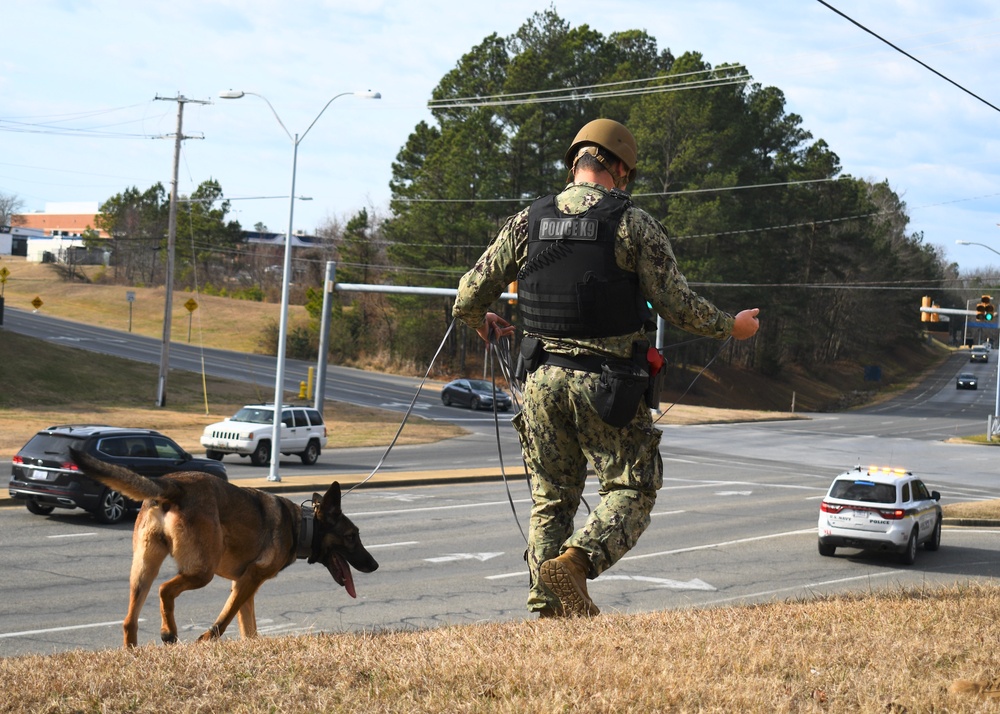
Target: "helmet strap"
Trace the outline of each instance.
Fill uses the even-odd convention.
[[[597,145],[589,145],[581,148],[574,159],[570,172],[570,178],[574,175],[579,159],[585,154],[589,154],[594,157],[609,174],[612,177],[615,188],[623,191],[628,184],[628,174],[623,176],[616,174],[614,167],[607,157],[601,154]]]

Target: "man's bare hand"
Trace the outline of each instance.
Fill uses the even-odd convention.
[[[506,320],[495,313],[487,312],[483,324],[476,330],[481,338],[488,343],[496,342],[497,339],[508,336],[514,333],[515,327]]]
[[[754,308],[741,311],[735,317],[732,333],[733,338],[740,340],[745,340],[755,335],[759,328],[759,322],[757,316],[759,313],[759,308]]]

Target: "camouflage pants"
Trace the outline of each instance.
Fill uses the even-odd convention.
[[[599,375],[545,364],[526,378],[523,410],[513,419],[530,477],[533,504],[530,516],[527,557],[531,582],[527,608],[534,611],[559,602],[538,579],[539,564],[560,554],[570,546],[585,550],[590,562],[589,578],[593,579],[626,555],[650,523],[650,514],[662,482],[662,462],[659,451],[660,431],[653,426],[649,411],[642,403],[631,423],[622,429],[609,426],[597,414],[594,403]],[[574,521],[584,490],[588,461],[599,476],[599,502],[580,529],[574,531]]]

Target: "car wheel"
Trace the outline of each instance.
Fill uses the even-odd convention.
[[[831,545],[825,544],[819,541],[818,546],[818,551],[821,556],[829,557],[835,555],[836,547]]]
[[[443,393],[441,396],[442,402],[444,406],[451,406],[452,402],[449,395]]]
[[[51,514],[56,507],[43,504],[33,499],[28,499],[25,504],[28,511],[33,514],[42,516]]]
[[[94,514],[99,522],[107,524],[116,524],[123,520],[128,509],[127,500],[123,495],[116,491],[108,489],[105,489],[100,498],[99,506]]]
[[[918,540],[919,530],[917,526],[914,526],[912,530],[905,550],[900,556],[900,562],[905,565],[913,565],[916,559]]]
[[[269,441],[261,440],[250,456],[252,464],[256,466],[264,466],[269,464],[271,459],[271,446]]]
[[[209,449],[210,450],[206,450],[206,458],[217,461],[221,461],[224,455],[223,452]]]
[[[311,440],[304,451],[299,454],[302,464],[309,465],[315,464],[320,454],[320,449],[319,444],[316,440]]]
[[[480,401],[477,397],[473,397],[470,402],[470,409],[477,412],[480,408]]]
[[[929,551],[935,551],[939,550],[940,546],[942,524],[940,516],[936,521],[933,533],[929,540],[924,543],[924,548]]]

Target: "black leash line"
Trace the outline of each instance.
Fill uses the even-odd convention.
[[[412,413],[415,403],[423,388],[434,365],[455,325],[455,319],[453,319],[449,326],[422,379],[418,386],[397,430],[393,438],[375,467],[367,477],[361,481],[345,491],[345,495],[350,493],[356,488],[368,482],[379,470],[395,445],[404,426],[409,417]]]
[[[511,343],[513,339],[509,336],[500,340],[492,339],[489,344],[494,426],[497,450],[501,473],[510,507],[519,531],[527,545],[528,540],[519,520],[504,463],[497,406],[495,365],[499,361],[501,374],[510,386],[516,416],[522,409],[523,393],[514,377],[512,365]],[[396,444],[434,365],[457,321],[453,319],[445,333],[420,382],[393,438],[374,468],[364,479],[345,491],[345,495],[371,480],[380,469]],[[669,405],[653,423],[655,424],[690,391],[694,384],[722,352],[733,338],[729,336],[716,353],[697,374],[678,399]],[[522,465],[530,494],[530,476],[522,455]],[[580,498],[589,515],[591,508],[585,498]]]

